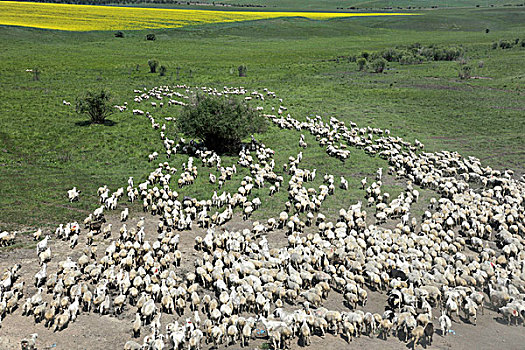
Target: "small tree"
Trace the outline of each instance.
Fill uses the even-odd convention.
[[[197,138],[203,140],[206,146],[219,152],[230,151],[234,151],[238,149],[241,143],[242,139],[255,132],[261,132],[265,130],[268,122],[256,111],[242,101],[231,97],[218,97],[205,94],[196,94],[183,109],[181,114],[177,120],[177,126],[180,131],[188,136]]]
[[[156,38],[155,34],[151,33],[146,35],[146,40],[153,41],[157,40],[156,39]]]
[[[156,73],[157,68],[159,64],[160,63],[156,60],[153,59],[149,60],[148,61],[148,65],[150,69],[150,73]]]
[[[385,59],[381,58],[377,58],[370,63],[370,67],[374,72],[378,73],[382,73],[384,70],[386,66],[387,62]]]
[[[361,57],[357,59],[356,63],[359,71],[363,71],[366,68],[367,62],[366,58],[362,57]]]
[[[89,91],[82,97],[77,99],[76,105],[76,109],[77,113],[82,114],[87,114],[90,118],[91,123],[98,124],[103,124],[108,116],[112,114],[114,110],[111,103],[111,98],[109,94],[106,90],[103,89],[99,92]]]
[[[159,74],[161,76],[165,76],[166,74],[167,69],[166,67],[162,65],[161,67],[160,65]]]

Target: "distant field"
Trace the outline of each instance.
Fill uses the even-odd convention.
[[[5,25],[74,31],[113,30],[128,30],[174,28],[190,25],[214,23],[234,22],[267,19],[283,17],[303,17],[316,20],[324,20],[336,17],[393,16],[411,14],[393,13],[340,13],[276,12],[220,11],[165,9],[122,7],[109,7],[82,5],[55,4],[23,2],[0,2],[0,25]]]
[[[98,5],[106,5],[153,8],[180,8],[207,9],[211,8],[229,10],[258,10],[262,8],[266,11],[323,11],[327,12],[355,10],[368,11],[376,9],[386,10],[427,9],[446,8],[491,7],[525,6],[525,2],[521,0],[321,0],[203,0],[87,0],[31,0],[35,2]]]

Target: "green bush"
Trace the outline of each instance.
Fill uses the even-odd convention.
[[[363,57],[361,57],[357,59],[356,63],[359,71],[363,71],[366,67],[367,63],[367,60]]]
[[[156,39],[156,38],[155,34],[151,33],[146,35],[146,40],[153,41],[157,40]]]
[[[386,66],[387,62],[384,58],[377,58],[370,63],[370,66],[371,70],[377,73],[382,73],[384,70]]]
[[[76,105],[76,109],[77,113],[82,114],[87,114],[90,118],[91,123],[98,124],[103,124],[108,116],[112,114],[114,110],[112,106],[110,94],[105,90],[103,89],[98,92],[88,91],[83,97],[77,98]]]
[[[492,49],[497,49],[498,47],[498,43],[497,42],[493,42],[492,45]]]
[[[152,60],[148,60],[148,65],[150,69],[150,73],[156,73],[157,68],[159,64],[157,60],[151,59]]]
[[[177,126],[180,131],[188,136],[197,138],[202,140],[208,148],[212,149],[218,152],[233,152],[239,149],[242,139],[255,132],[261,132],[265,130],[267,126],[267,120],[259,115],[256,111],[247,105],[243,101],[230,97],[218,97],[205,94],[196,94],[183,109],[177,121]]]
[[[160,65],[159,71],[159,75],[161,76],[165,76],[166,74],[167,69],[166,67],[162,65],[161,67]]]
[[[114,34],[116,38],[122,38],[124,37],[124,33],[122,31],[118,31]]]

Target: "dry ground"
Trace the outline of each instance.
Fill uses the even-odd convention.
[[[83,313],[63,331],[55,332],[46,328],[43,323],[35,324],[33,317],[22,316],[22,312],[19,308],[3,320],[0,330],[0,350],[20,349],[20,340],[32,333],[38,333],[37,345],[39,349],[84,349],[89,350],[121,349],[126,342],[132,338],[132,324],[136,309],[128,305],[120,315],[101,315],[97,313]],[[452,327],[456,334],[442,337],[439,330],[436,331],[433,344],[425,348],[448,349],[523,349],[525,345],[525,329],[521,326],[509,326],[500,321],[497,313],[486,308],[485,313],[478,318],[477,326],[456,319]],[[353,340],[349,345],[344,337],[329,334],[324,338],[317,336],[312,338],[311,349],[333,349],[368,348],[401,349],[413,347],[392,336],[385,341],[375,337],[363,336]],[[0,251],[0,271],[19,262],[22,266],[20,272],[21,278],[25,283],[25,297],[31,296],[35,291],[33,275],[39,270],[37,257],[34,249],[23,248],[9,251]],[[50,243],[53,257],[48,266],[48,271],[55,272],[58,262],[69,256],[73,259],[78,259],[85,247],[85,236],[80,235],[78,247],[70,250],[69,243],[53,239]],[[194,236],[204,233],[201,229],[197,228],[192,231],[180,232],[181,239],[179,247],[184,257],[180,268],[181,274],[193,269],[193,261],[200,253],[193,249]],[[369,290],[369,300],[363,310],[382,313],[386,304],[386,295]],[[324,306],[330,309],[345,310],[342,295],[332,291],[324,302]],[[281,231],[274,231],[267,236],[271,246],[282,246],[286,244],[285,234]],[[149,214],[144,214],[146,218],[145,228],[151,240],[155,231],[157,219]],[[237,217],[229,223],[225,229],[240,229],[250,227],[251,222],[244,222]],[[96,242],[98,246],[98,257],[102,256],[105,248],[112,238],[105,240],[98,236]],[[249,348],[265,348],[264,339],[251,340]],[[113,224],[113,238],[120,225],[117,217],[109,217],[107,222]],[[164,315],[162,319],[163,324],[179,318],[178,315]],[[137,214],[127,222],[128,228],[135,224],[141,214]],[[291,346],[292,350],[301,348],[296,339]],[[150,330],[143,328],[141,336],[145,335]],[[438,316],[440,311],[435,308],[433,315]],[[228,347],[234,349],[240,348],[239,344]],[[439,326],[436,318],[434,322],[436,330]],[[190,316],[189,308],[183,317]],[[300,306],[286,305],[290,309]],[[211,347],[203,344],[204,349]]]

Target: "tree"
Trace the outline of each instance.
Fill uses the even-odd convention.
[[[87,114],[90,118],[91,123],[98,124],[103,124],[108,116],[112,114],[114,110],[111,103],[111,98],[109,94],[106,90],[103,89],[99,92],[89,91],[82,97],[77,99],[76,105],[76,109],[77,113],[82,114]]]
[[[267,126],[267,120],[262,117],[252,108],[244,103],[244,102],[233,97],[218,97],[205,94],[198,94],[193,96],[190,102],[184,107],[180,116],[177,120],[177,126],[180,131],[188,136],[197,138],[202,140],[208,148],[213,149],[218,152],[229,152],[236,151],[241,144],[242,139],[255,132],[261,132],[265,130]]]

